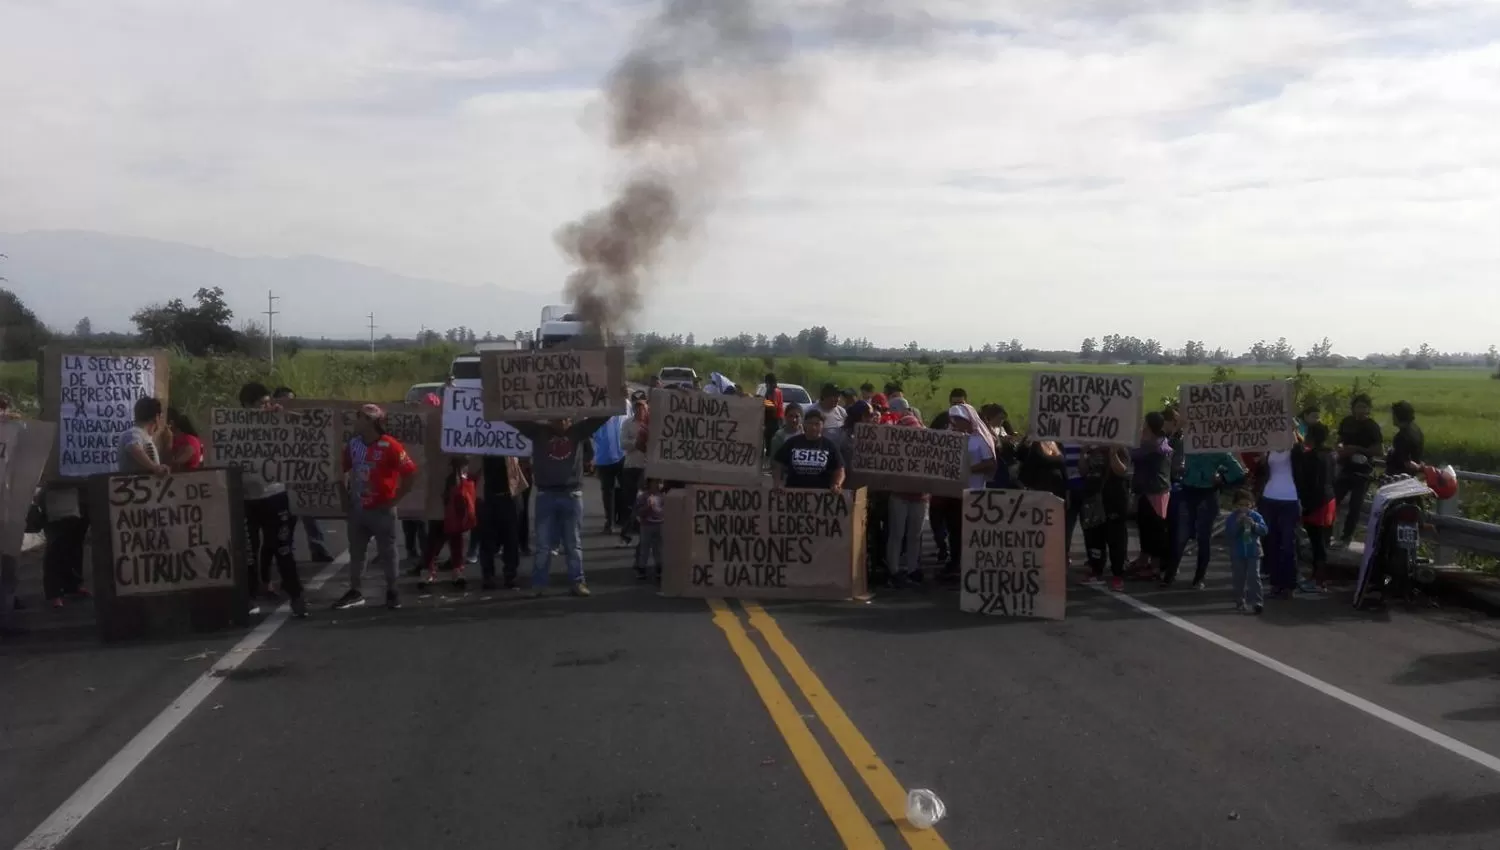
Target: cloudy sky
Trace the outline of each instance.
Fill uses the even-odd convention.
[[[705,220],[659,269],[640,326],[707,336],[828,325],[837,335],[958,347],[1017,336],[1037,347],[1066,347],[1111,332],[1240,348],[1283,335],[1300,348],[1327,334],[1352,355],[1430,342],[1444,350],[1482,350],[1500,338],[1492,320],[1500,303],[1500,6],[1488,0],[945,0],[928,0],[926,32],[875,52],[808,38],[796,64],[803,101],[769,129],[736,137],[737,168]],[[557,295],[568,269],[551,236],[558,226],[608,199],[623,170],[608,148],[597,86],[656,4],[634,0],[255,0],[0,0],[0,231],[84,229],[178,241],[241,255],[325,255],[426,278]],[[795,27],[795,4],[831,5],[839,0],[762,0]],[[336,304],[295,305],[313,315]]]

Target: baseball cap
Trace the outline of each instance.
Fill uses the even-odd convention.
[[[364,404],[359,409],[359,414],[374,421],[379,421],[385,419],[385,411],[379,406],[375,404]]]

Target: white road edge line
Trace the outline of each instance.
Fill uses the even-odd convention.
[[[284,603],[249,633],[217,663],[201,675],[168,706],[95,773],[39,826],[16,846],[15,850],[53,850],[107,798],[223,681],[223,674],[238,668],[290,618],[290,606]],[[315,592],[349,562],[345,551],[306,584],[305,593]]]
[[[1500,758],[1469,745],[1279,661],[1126,594],[1096,587],[1095,589],[1141,611],[1310,688],[1494,772],[1500,773]]]

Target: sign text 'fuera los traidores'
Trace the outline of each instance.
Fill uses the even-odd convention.
[[[114,593],[119,596],[157,594],[234,585],[231,546],[244,545],[234,534],[227,491],[222,485],[223,472],[207,471],[174,477],[121,476],[109,480],[109,529],[113,559]]]
[[[1034,375],[1031,408],[1034,438],[1078,444],[1132,445],[1138,440],[1144,402],[1139,377],[1125,375],[1041,372]]]
[[[1180,405],[1183,422],[1184,449],[1187,453],[1284,451],[1292,446],[1294,429],[1291,384],[1285,381],[1244,381],[1183,385],[1180,390]]]

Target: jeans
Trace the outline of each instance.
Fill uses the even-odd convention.
[[[1315,579],[1321,579],[1323,568],[1327,566],[1329,544],[1331,540],[1332,528],[1303,523],[1308,537],[1313,565],[1313,574]]]
[[[84,540],[89,527],[88,519],[80,517],[61,517],[48,522],[45,528],[45,549],[43,554],[44,576],[44,594],[49,599],[55,599],[78,591],[84,585],[83,564]]]
[[[1065,552],[1071,554],[1075,528],[1078,524],[1085,499],[1084,491],[1079,487],[1070,487],[1066,493],[1065,510]]]
[[[9,626],[9,622],[14,616],[14,602],[19,584],[18,567],[17,559],[7,555],[0,555],[0,629]]]
[[[886,550],[886,561],[892,572],[898,575],[909,575],[920,571],[921,535],[927,505],[925,501],[908,499],[894,493],[889,499]]]
[[[1252,607],[1263,606],[1263,593],[1257,560],[1253,558],[1245,558],[1231,552],[1231,575],[1233,596],[1236,602]]]
[[[1145,495],[1139,495],[1137,503],[1137,525],[1140,550],[1143,555],[1162,560],[1164,566],[1168,566],[1165,562],[1170,554],[1170,542],[1168,538],[1168,518],[1158,516],[1150,499]]]
[[[600,465],[596,467],[600,487],[606,527],[613,530],[617,521],[622,524],[625,522],[625,515],[619,513],[619,500],[624,466],[622,461],[612,464]]]
[[[889,492],[872,492],[867,495],[867,509],[866,542],[870,572],[881,578],[892,569],[893,562],[888,557],[887,549],[889,534],[888,522],[889,516],[889,503],[894,500]]]
[[[635,505],[644,481],[644,467],[624,467],[622,475],[616,516],[620,518],[620,532],[622,536],[627,536],[640,526],[639,520],[635,517]]]
[[[328,554],[324,535],[317,517],[306,516],[301,519],[301,523],[308,545],[310,553],[315,556]]]
[[[1290,590],[1296,583],[1296,563],[1297,529],[1301,523],[1299,501],[1293,500],[1263,499],[1259,502],[1259,510],[1266,522],[1268,530],[1265,540],[1264,557],[1273,590]]]
[[[402,520],[400,524],[404,538],[406,555],[415,560],[422,555],[421,549],[424,542],[426,527],[425,521],[419,520]]]
[[[533,527],[531,506],[533,489],[529,487],[518,496],[519,507],[519,522],[517,534],[520,550],[523,555],[529,553],[532,540],[532,531]]]
[[[570,584],[584,581],[581,547],[581,524],[583,509],[583,494],[578,491],[550,491],[538,490],[536,494],[536,540],[531,588],[539,590],[547,585],[552,548],[561,546],[565,558]]]
[[[374,563],[382,569],[388,593],[394,593],[397,581],[397,545],[398,523],[395,505],[371,509],[356,505],[352,508],[348,517],[349,551],[349,590],[361,593],[367,550],[372,539],[375,545]],[[426,525],[417,521],[420,528]]]
[[[1342,529],[1342,540],[1347,541],[1352,540],[1359,522],[1361,513],[1368,494],[1368,479],[1356,476],[1341,476],[1335,480],[1335,502],[1342,505],[1348,499],[1346,508],[1347,512]]]
[[[272,561],[276,564],[284,593],[294,600],[302,595],[302,586],[292,545],[297,519],[291,513],[289,494],[284,491],[264,498],[245,501],[245,518],[249,545],[247,574],[252,594],[261,587],[269,584]]]
[[[1129,533],[1124,517],[1120,517],[1083,530],[1088,565],[1093,575],[1100,578],[1103,574],[1107,558],[1112,577],[1123,578],[1128,546]]]
[[[508,494],[490,493],[480,502],[479,527],[481,573],[485,579],[492,579],[495,574],[495,558],[498,553],[501,557],[504,580],[511,582],[515,579],[519,563],[519,507],[517,499]]]
[[[653,575],[660,577],[662,570],[662,555],[663,525],[659,522],[648,522],[640,525],[640,538],[636,549],[635,568],[637,572],[644,575],[649,567],[654,570]]]
[[[1218,490],[1213,488],[1185,488],[1176,495],[1182,502],[1175,548],[1179,561],[1189,540],[1195,541],[1197,546],[1194,583],[1203,582],[1211,556],[1211,546],[1214,524],[1219,514]]]

